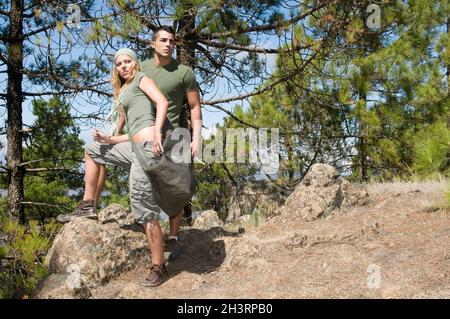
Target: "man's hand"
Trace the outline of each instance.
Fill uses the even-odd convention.
[[[191,142],[190,146],[191,148],[191,152],[192,158],[194,158],[198,157],[200,151],[201,145],[201,139],[195,139]]]

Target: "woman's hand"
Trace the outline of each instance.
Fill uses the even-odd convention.
[[[163,154],[164,150],[162,144],[162,133],[161,129],[158,129],[155,127],[153,135],[153,146],[152,144],[153,152],[156,156],[157,155],[161,156]]]
[[[104,144],[111,144],[110,136],[105,134],[99,130],[95,128],[93,132],[93,137],[94,141]]]

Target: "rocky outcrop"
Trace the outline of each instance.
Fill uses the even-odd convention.
[[[287,199],[284,206],[280,208],[278,212],[282,215],[293,218],[298,217],[305,221],[313,221],[319,218],[328,216],[337,210],[354,206],[360,206],[369,203],[369,196],[367,190],[360,185],[352,184],[339,175],[337,171],[334,167],[324,164],[314,164],[302,181],[291,195]]]
[[[50,271],[50,275],[40,282],[32,296],[36,298],[89,298],[95,289],[137,264],[148,251],[145,235],[134,227],[134,222],[129,210],[117,204],[112,204],[99,213],[99,221],[82,218],[78,218],[65,225],[55,239],[46,259],[46,263]],[[276,218],[289,219],[295,223],[299,220],[312,221],[348,207],[364,205],[369,202],[368,194],[364,187],[347,182],[333,167],[322,164],[315,164],[294,191],[287,199],[282,207],[278,208]],[[216,245],[201,252],[214,257],[222,262],[226,256],[230,256],[224,264],[230,267],[242,260],[254,260],[256,266],[265,266],[259,255],[260,248],[271,242],[257,239],[255,244],[244,246],[238,237],[233,239],[236,251],[231,251],[233,245]],[[273,189],[275,195],[251,193],[247,190],[248,200],[244,210],[251,210],[239,218],[236,213],[233,218],[238,225],[254,225],[251,214],[255,208],[261,210],[261,203],[271,201],[274,211],[284,195]],[[202,213],[195,221],[191,232],[203,233],[203,230],[225,226],[213,209]],[[291,249],[322,241],[302,232],[297,232],[285,239],[285,249]],[[279,225],[285,225],[281,220]]]
[[[198,229],[202,229],[204,230],[216,227],[223,227],[223,223],[218,216],[217,212],[213,210],[208,210],[203,212],[200,216],[195,219],[193,227]]]
[[[122,205],[114,203],[110,205],[98,213],[98,221],[103,224],[114,222],[118,224],[121,228],[122,227],[130,226],[134,224],[134,218],[133,214],[131,214],[129,210],[123,207]]]
[[[272,183],[268,181],[254,181],[247,184],[238,190],[237,194],[233,198],[228,211],[228,215],[226,219],[227,223],[235,222],[240,217],[246,215],[250,215],[256,211],[259,211],[260,215],[266,216],[270,215],[283,204],[287,197],[287,193],[279,189]]]
[[[129,226],[131,221],[129,210],[115,203],[99,213],[100,222],[84,218],[77,218],[65,225],[55,239],[46,257],[46,263],[51,275],[41,283],[33,294],[35,298],[85,298],[89,296],[89,289],[97,286],[108,281],[128,268],[133,267],[136,263],[147,251],[147,245],[144,233],[126,230],[120,226]]]

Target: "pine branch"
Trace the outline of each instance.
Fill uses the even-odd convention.
[[[326,6],[335,1],[336,0],[329,0],[322,3],[322,4],[307,11],[291,19],[281,23],[276,23],[265,25],[251,27],[244,29],[239,28],[239,29],[231,31],[219,33],[215,33],[209,34],[205,33],[200,35],[201,38],[207,38],[209,39],[214,38],[227,37],[235,35],[239,35],[248,33],[255,32],[269,31],[279,29],[294,24],[310,15]]]
[[[49,73],[52,75],[52,79],[63,85],[65,87],[74,90],[70,93],[76,93],[84,91],[89,91],[100,94],[101,95],[112,96],[112,94],[109,94],[97,89],[95,89],[91,87],[93,85],[85,86],[86,87],[81,86],[81,87],[76,84],[75,85],[68,82],[64,79],[60,77],[54,72],[54,68],[50,58],[48,58],[49,68]],[[48,94],[41,93],[26,93],[30,96],[35,96],[50,95],[47,93]]]
[[[27,165],[44,161],[60,161],[69,160],[73,161],[82,162],[81,160],[72,158],[45,158],[47,159],[42,159],[34,160],[26,162],[24,162],[17,166],[19,166],[19,167]]]
[[[129,39],[135,42],[137,42],[144,45],[150,46],[151,42],[151,40],[149,40],[143,39],[137,36],[131,35],[129,35]],[[106,27],[104,28],[108,30]]]
[[[42,172],[65,171],[72,174],[79,175],[83,175],[84,177],[84,174],[77,172],[69,170],[71,169],[63,168],[33,168],[29,169],[26,169],[26,172],[30,172],[37,173]]]
[[[129,5],[130,4],[125,4],[123,7],[127,13],[131,14],[136,18],[149,29],[153,31],[157,28],[157,26],[141,16],[140,14],[135,12]]]
[[[224,65],[218,62],[214,58],[209,52],[207,49],[200,45],[201,44],[196,43],[195,45],[196,49],[203,53],[213,65],[216,69],[219,69]]]
[[[59,22],[53,22],[53,23],[30,32],[23,35],[22,34],[22,39],[25,39],[37,34],[47,31],[56,27],[58,23]],[[80,23],[83,22],[93,22],[92,19],[80,19]]]
[[[238,184],[226,166],[225,163],[220,163],[222,167],[225,171],[227,176],[236,187],[238,187]]]
[[[284,190],[288,191],[292,191],[294,188],[295,187],[289,186],[285,186],[281,184],[280,184],[267,174],[263,171],[262,172],[272,183],[281,188]]]
[[[55,92],[50,91],[46,92],[23,92],[24,97],[25,96],[29,96],[33,97],[46,96],[50,95],[53,96],[58,96],[72,94],[81,92],[85,91],[89,91],[103,95],[110,97],[112,97],[112,93],[106,93],[106,92],[88,87],[82,87],[84,86],[79,87],[75,85],[71,85],[72,89],[74,90]],[[66,84],[68,82],[62,83],[58,81],[59,77],[55,80],[62,84],[66,86],[70,84]]]
[[[10,12],[0,9],[0,14],[3,15],[10,17],[8,16],[10,16]]]
[[[194,32],[198,32],[204,29],[208,24],[214,15],[222,9],[222,7],[226,4],[227,0],[220,0],[219,2],[218,0],[214,8],[210,9],[202,20],[197,25],[194,30]]]
[[[258,129],[260,128],[252,124],[246,122],[239,118],[230,111],[227,110],[218,105],[211,105],[211,106],[220,110],[224,112],[229,116],[238,122],[244,125],[253,128]]]
[[[20,203],[23,205],[40,206],[45,206],[57,208],[67,208],[68,205],[57,205],[45,203],[35,202],[34,202],[25,201]]]
[[[254,91],[250,93],[240,95],[228,98],[214,100],[212,101],[202,101],[202,104],[214,106],[214,105],[219,104],[246,99],[250,97],[256,96],[266,92],[272,89],[277,85],[284,82],[289,81],[292,75],[293,74],[289,74],[279,78],[277,81],[275,81],[268,85],[260,89]]]
[[[255,47],[237,45],[231,44],[221,43],[213,41],[201,39],[197,41],[209,46],[217,48],[227,49],[257,53],[268,54],[290,53],[309,48],[313,47],[313,44],[307,45],[301,46],[303,45],[298,45],[292,48],[266,49],[266,48],[254,46]]]

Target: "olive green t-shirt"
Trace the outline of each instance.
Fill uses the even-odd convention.
[[[164,66],[155,66],[153,59],[149,59],[141,62],[141,69],[144,74],[153,80],[154,80],[157,86],[167,99],[169,104],[167,116],[174,128],[180,127],[180,117],[185,96],[187,91],[199,88],[198,87],[195,75],[191,68],[182,64],[175,60]]]
[[[141,80],[146,75],[142,72],[138,72],[132,81],[122,94],[119,101],[122,105],[126,116],[128,129],[129,133],[131,137],[144,128],[154,125],[155,121],[155,117],[152,110],[154,108],[146,94],[138,87]]]

